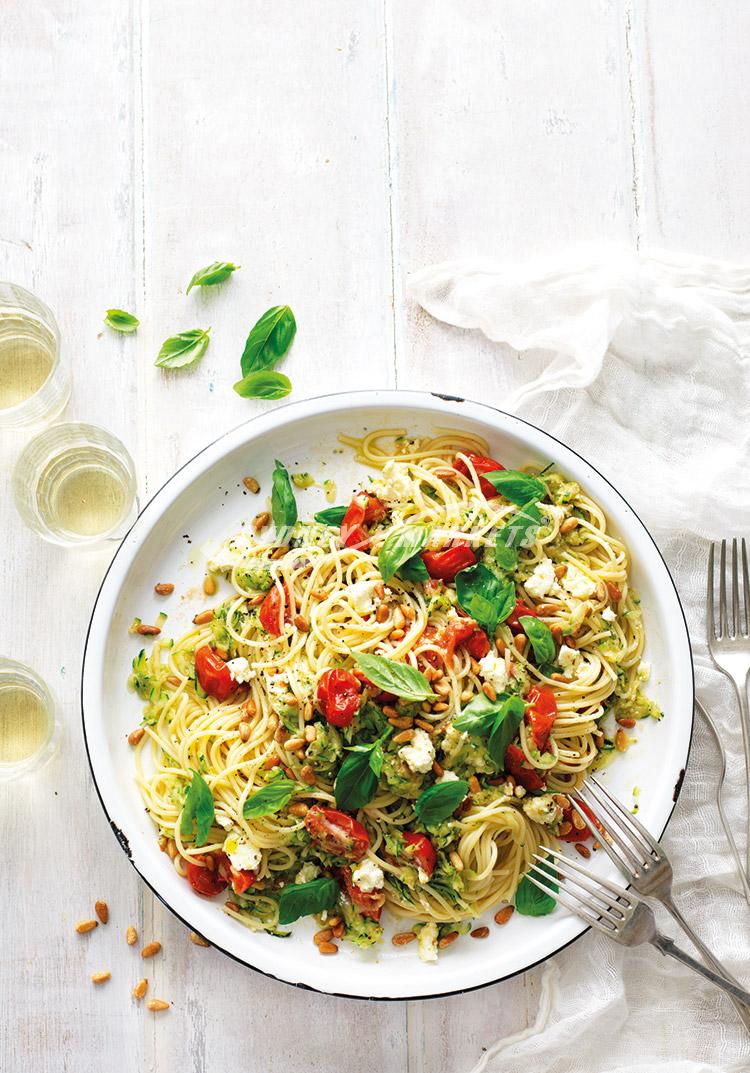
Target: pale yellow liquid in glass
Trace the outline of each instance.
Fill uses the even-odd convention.
[[[0,313],[0,410],[18,405],[36,393],[44,384],[53,368],[56,345],[54,336],[42,323],[20,312]]]
[[[44,746],[49,731],[49,715],[43,702],[34,692],[21,686],[12,685],[6,688],[0,688],[0,763],[17,763],[31,757]]]
[[[48,522],[56,529],[71,532],[81,536],[92,536],[112,530],[122,518],[127,506],[125,487],[119,473],[86,463],[81,457],[80,463],[68,471],[50,494]],[[74,451],[80,458],[83,454],[79,448]]]

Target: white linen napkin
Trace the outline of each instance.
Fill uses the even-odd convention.
[[[498,347],[509,392],[497,404],[541,426],[587,457],[624,493],[652,532],[673,573],[688,620],[693,646],[698,694],[719,725],[730,762],[724,800],[742,854],[744,847],[744,767],[737,707],[731,688],[709,660],[705,640],[705,582],[708,539],[748,534],[750,515],[750,265],[733,265],[655,250],[637,252],[611,247],[572,251],[527,263],[452,262],[425,268],[410,277],[410,295],[434,317],[463,328],[480,328]],[[650,947],[626,950],[591,932],[545,968],[537,1020],[529,1030],[488,1047],[471,1072],[529,1069],[542,1073],[747,1073],[750,1042],[726,997]],[[696,930],[746,986],[750,985],[750,919],[713,801],[719,757],[699,716],[685,784],[665,840],[674,864],[676,897]],[[660,909],[659,923],[680,941],[683,935]]]

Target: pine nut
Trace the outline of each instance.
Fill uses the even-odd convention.
[[[430,735],[434,734],[435,730],[434,725],[420,718],[416,718],[414,721],[415,726],[423,730]]]
[[[486,926],[481,926],[472,930],[470,934],[472,938],[479,939],[483,939],[489,936],[489,928]]]
[[[464,869],[464,864],[460,856],[456,850],[451,850],[449,856],[450,860],[457,873],[461,873]]]
[[[143,738],[145,734],[145,731],[143,727],[138,727],[130,733],[127,740],[129,745],[134,746],[138,744]]]
[[[396,630],[402,630],[405,624],[405,617],[401,607],[397,606],[394,610],[393,615],[393,625]]]
[[[496,648],[499,655],[504,655],[506,648],[505,641],[500,637],[496,637],[495,644]]]
[[[138,937],[136,928],[133,926],[129,926],[126,930],[126,943],[131,946],[135,945],[137,941]]]
[[[294,737],[288,739],[285,743],[285,748],[290,751],[296,751],[305,747],[306,742],[304,737]]]
[[[300,775],[301,781],[308,785],[315,785],[316,781],[316,775],[314,770],[308,763],[301,768]]]
[[[585,858],[590,858],[591,852],[588,847],[587,847],[581,843],[575,843],[574,847],[579,854]]]
[[[193,618],[193,624],[198,625],[202,625],[210,622],[213,618],[213,610],[207,610],[196,614]]]
[[[296,696],[292,693],[286,693],[282,698],[283,703],[287,706],[293,708],[299,707],[300,702]]]
[[[269,770],[280,765],[281,763],[280,757],[273,755],[266,758],[263,764],[263,769]]]
[[[583,831],[587,829],[585,821],[577,811],[572,811],[571,819],[573,826],[576,830]]]
[[[95,903],[95,912],[101,923],[107,925],[109,918],[109,912],[107,903],[102,900],[97,900]]]
[[[317,945],[323,942],[329,942],[334,934],[329,926],[316,932],[313,937],[313,942]]]
[[[308,806],[303,802],[296,802],[289,805],[288,810],[290,814],[299,817],[305,817],[308,811]]]
[[[340,922],[333,926],[332,925],[332,930],[334,938],[339,939],[343,937],[345,926],[343,922]]]
[[[274,733],[274,740],[280,744],[284,744],[289,736],[287,730],[280,724],[276,729]]]
[[[172,862],[178,854],[177,846],[173,839],[168,839],[166,851]]]
[[[149,625],[141,623],[136,628],[134,632],[137,634],[147,636],[155,636],[161,633],[160,627],[153,625]]]
[[[255,607],[259,606],[264,602],[265,598],[265,593],[259,593],[247,599],[247,604],[251,607]]]
[[[383,713],[387,719],[398,718],[400,713],[393,707],[388,705],[384,705],[382,709]]]
[[[290,779],[291,781],[295,781],[295,775],[293,771],[288,767],[282,763],[280,766],[286,778]]]
[[[472,794],[477,794],[481,792],[481,786],[478,779],[476,775],[472,774],[469,778],[468,782],[469,786],[469,789]]]
[[[176,687],[181,684],[181,679],[175,675],[171,675],[166,678],[166,682],[171,685]]]
[[[141,952],[141,957],[145,959],[153,956],[161,950],[161,943],[157,941],[152,941],[143,948]]]
[[[111,978],[111,972],[107,971],[95,973],[91,976],[91,980],[95,985],[99,985],[107,981]]]
[[[546,603],[541,603],[536,608],[537,614],[542,617],[550,617],[556,615],[560,609],[556,604]]]
[[[511,917],[514,911],[514,906],[506,906],[498,911],[494,916],[495,923],[499,925],[503,925],[507,923]]]
[[[560,533],[565,534],[577,528],[579,524],[579,520],[574,517],[569,517],[562,522],[559,529]]]
[[[257,494],[260,490],[260,485],[256,478],[249,476],[243,477],[243,484],[245,488],[253,494]]]
[[[389,718],[388,721],[390,725],[397,729],[409,729],[413,724],[413,718],[406,716],[403,717]]]
[[[154,1012],[168,1010],[169,1008],[169,1003],[160,999],[153,999],[148,1001],[147,1006],[149,1010]]]
[[[411,931],[394,934],[392,938],[392,944],[396,946],[403,946],[409,944],[417,938],[416,933],[412,931]]]
[[[282,545],[274,550],[271,556],[271,560],[279,560],[285,556],[289,550],[289,546]]]
[[[476,675],[480,674],[480,670],[479,663],[472,657],[470,657],[470,664],[472,672]]]
[[[514,637],[514,643],[515,647],[520,654],[523,654],[526,646],[526,638],[524,634],[519,634]]]
[[[388,606],[384,604],[380,604],[377,609],[375,617],[377,623],[382,624],[388,620],[390,612]]]
[[[474,691],[470,688],[465,688],[462,692],[460,696],[461,703],[466,703],[470,701],[474,695]]]
[[[562,809],[566,809],[569,803],[567,798],[561,794],[553,794],[553,799],[556,805]]]
[[[449,704],[443,701],[432,704],[432,711],[436,713],[441,713],[447,711],[449,707]]]
[[[328,918],[328,924],[332,929],[338,926],[341,922],[342,917],[335,915]]]
[[[484,693],[490,701],[495,701],[497,697],[497,692],[493,685],[489,682],[485,681],[482,685],[482,689]]]
[[[85,934],[95,929],[98,925],[98,920],[87,920],[77,923],[75,929],[78,934]]]
[[[319,953],[322,955],[334,955],[338,953],[338,947],[335,943],[329,942],[322,942],[318,945]]]
[[[311,594],[312,598],[317,601],[321,601],[326,598],[326,594],[325,590],[319,589],[314,589]]]
[[[303,720],[306,722],[311,722],[313,718],[314,714],[312,702],[308,700],[305,703],[303,709]]]
[[[390,632],[389,636],[389,640],[396,642],[402,640],[405,635],[405,630],[398,628],[400,629],[394,629]]]
[[[305,730],[304,737],[306,742],[310,743],[314,742],[317,738],[317,730],[316,726],[312,725],[306,725]]]
[[[433,687],[435,693],[441,696],[448,696],[451,692],[451,685],[449,681],[443,680],[435,683]]]
[[[433,760],[432,766],[432,770],[435,775],[439,778],[444,774],[444,769],[441,765],[437,760]]]
[[[610,600],[615,603],[619,602],[622,597],[622,593],[618,585],[612,582],[608,581],[605,584]]]
[[[147,978],[142,978],[135,986],[132,992],[132,996],[136,1001],[140,1001],[146,994],[148,986],[148,982]]]
[[[244,744],[248,741],[251,735],[251,727],[249,723],[245,721],[241,721],[239,724],[239,735],[240,739]]]
[[[619,718],[615,721],[622,727],[629,728],[635,727],[636,723],[635,719],[629,717],[627,718]]]
[[[438,948],[444,948],[450,945],[459,938],[459,934],[456,930],[443,936],[438,942]]]
[[[571,679],[564,674],[555,672],[550,675],[550,678],[555,681],[568,684],[571,682]]]
[[[226,908],[233,912],[240,913],[240,906],[234,902],[229,899],[225,904],[225,908]]]
[[[404,615],[407,622],[413,622],[416,617],[416,611],[410,604],[401,605],[401,609]]]
[[[215,594],[217,589],[217,584],[215,578],[210,575],[206,575],[203,582],[203,591],[206,595],[210,596]]]
[[[405,729],[394,736],[392,740],[394,744],[399,744],[408,742],[412,740],[415,733],[413,729]]]
[[[158,595],[169,595],[173,592],[175,587],[174,584],[168,583],[159,583],[154,586],[154,592]]]
[[[559,580],[564,577],[567,572],[567,564],[558,564],[554,569],[554,573],[557,580]]]
[[[562,644],[562,629],[559,625],[554,625],[549,629],[552,634],[553,638],[558,646]]]
[[[252,522],[252,526],[255,532],[258,533],[262,531],[266,527],[267,527],[270,521],[270,516],[268,512],[261,512],[255,516]]]
[[[301,614],[297,614],[294,619],[294,624],[298,631],[305,633],[309,632],[309,624],[306,618]]]
[[[623,752],[627,750],[629,745],[629,738],[623,729],[619,729],[616,733],[615,738],[615,745],[617,750]]]

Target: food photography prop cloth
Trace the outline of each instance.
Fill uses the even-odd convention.
[[[742,854],[745,843],[745,775],[737,704],[731,687],[712,665],[706,648],[705,599],[708,540],[750,534],[750,265],[732,265],[669,252],[590,248],[527,263],[452,262],[425,268],[410,277],[410,295],[433,317],[464,329],[478,328],[498,345],[504,396],[488,400],[544,428],[587,458],[622,492],[652,533],[673,574],[688,620],[694,655],[697,693],[719,726],[729,760],[723,799]],[[544,968],[536,1022],[526,1031],[492,1044],[476,1061],[471,1073],[526,1068],[545,1073],[747,1073],[750,1042],[725,995],[649,946],[626,950],[591,931]],[[750,983],[750,917],[713,801],[720,763],[708,731],[696,713],[692,751],[682,792],[664,840],[675,871],[675,897],[697,932],[746,986]],[[689,942],[660,907],[657,922],[689,951]]]

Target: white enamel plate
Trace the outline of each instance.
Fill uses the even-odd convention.
[[[488,406],[421,393],[384,391],[345,394],[291,404],[254,419],[217,440],[176,473],[150,501],[120,547],[106,575],[94,607],[84,657],[82,692],[84,736],[95,784],[113,830],[134,867],[167,907],[215,946],[248,966],[287,982],[347,996],[402,999],[458,993],[506,978],[554,955],[586,929],[562,908],[543,918],[512,917],[508,925],[497,927],[489,914],[490,938],[479,942],[465,937],[445,951],[436,965],[421,964],[414,946],[394,948],[387,928],[385,942],[367,952],[343,943],[337,958],[321,957],[312,942],[313,921],[298,921],[288,939],[251,932],[221,912],[221,900],[199,898],[158,848],[156,832],[145,811],[134,780],[133,756],[125,738],[141,719],[141,701],[126,689],[126,680],[141,639],[127,633],[134,616],[150,622],[162,609],[168,613],[168,635],[179,636],[206,602],[199,591],[206,564],[199,548],[233,534],[261,508],[243,488],[242,477],[253,474],[267,490],[275,457],[337,483],[337,502],[345,502],[365,472],[337,442],[338,433],[356,434],[381,427],[400,427],[421,435],[446,426],[478,433],[489,441],[491,453],[509,467],[551,462],[581,485],[604,509],[613,530],[625,540],[631,554],[633,583],[641,595],[652,674],[647,691],[666,712],[662,722],[640,722],[635,745],[606,769],[606,782],[623,801],[632,803],[633,787],[639,787],[639,819],[660,836],[671,814],[688,756],[693,718],[693,672],[687,628],[674,585],[654,542],[630,506],[589,463],[541,430]],[[297,493],[302,518],[326,506],[320,487]],[[161,580],[176,584],[169,599],[155,597],[152,586]],[[592,863],[605,874],[612,874],[602,853]]]

